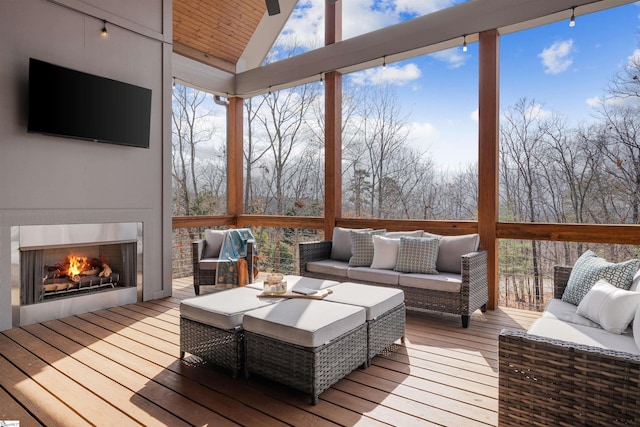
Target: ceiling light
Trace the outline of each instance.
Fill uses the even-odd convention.
[[[462,48],[463,52],[467,52],[468,48],[467,46],[466,35],[464,35],[463,38],[463,44]]]
[[[569,24],[570,27],[574,27],[575,25],[575,7],[572,7],[572,13]]]
[[[101,35],[102,37],[106,37],[108,34],[108,32],[106,26],[107,21],[105,20],[103,20],[103,26],[101,30]]]

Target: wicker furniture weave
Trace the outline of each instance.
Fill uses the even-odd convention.
[[[607,426],[640,425],[640,356],[636,355],[532,335],[523,331],[503,330],[499,336],[499,424],[504,426],[521,425],[574,425]],[[561,298],[572,267],[556,266],[554,274],[554,298]]]
[[[487,263],[487,251],[479,251],[464,255],[461,260],[462,266],[462,280],[460,292],[450,292],[433,290],[397,285],[393,285],[360,281],[344,277],[307,271],[306,266],[307,262],[330,259],[332,240],[315,242],[305,242],[299,244],[299,271],[302,276],[312,277],[333,280],[342,282],[346,281],[381,286],[385,286],[404,290],[406,309],[422,311],[427,310],[453,314],[461,316],[463,327],[468,327],[471,314],[478,309],[485,311],[488,300]]]
[[[402,304],[375,319],[367,321],[367,366],[370,366],[372,357],[382,353],[393,344],[396,340],[400,339],[403,345],[405,342],[405,334],[406,312],[405,304]]]
[[[216,270],[204,270],[200,269],[200,263],[204,249],[206,243],[204,239],[199,239],[192,242],[192,255],[193,275],[195,296],[200,294],[200,286],[211,285],[215,285],[216,277]],[[249,276],[249,282],[253,284],[253,242],[249,241],[247,244],[247,253],[246,257]]]
[[[311,402],[314,406],[318,401],[318,396],[325,390],[358,367],[366,365],[367,351],[367,325],[363,324],[324,345],[313,348],[304,347],[284,342],[245,330],[246,357],[245,362],[245,377],[253,373],[289,386],[311,395]]]
[[[180,319],[180,358],[183,359],[186,352],[196,355],[209,362],[232,370],[232,374],[235,379],[239,370],[243,370],[244,352],[244,330],[241,326],[228,330],[221,329],[182,317]]]

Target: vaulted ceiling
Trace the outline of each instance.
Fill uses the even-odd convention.
[[[173,49],[176,53],[232,74],[259,66],[279,34],[296,2],[292,0],[280,0],[282,13],[272,17],[266,14],[265,0],[246,0],[238,1],[216,0],[173,0]]]

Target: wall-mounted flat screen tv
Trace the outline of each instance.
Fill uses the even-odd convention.
[[[151,105],[151,90],[149,89],[74,70],[31,58],[29,68],[28,132],[145,148],[149,148]]]

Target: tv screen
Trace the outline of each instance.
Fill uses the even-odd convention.
[[[151,90],[125,83],[73,70],[31,58],[29,68],[28,132],[145,148],[149,147],[151,101]]]

